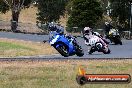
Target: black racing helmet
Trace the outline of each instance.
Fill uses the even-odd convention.
[[[52,22],[48,24],[48,29],[51,31],[56,31],[57,27],[56,29],[56,24],[53,22]]]

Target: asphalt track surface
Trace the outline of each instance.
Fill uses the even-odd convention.
[[[52,55],[48,56],[48,55],[28,56],[24,57],[26,56],[15,57],[18,58],[29,58],[27,59],[32,58],[47,59],[66,59],[70,58],[79,59],[85,59],[83,58],[89,59],[96,58],[100,59],[104,58],[102,59],[107,58],[105,59],[112,58],[128,58],[128,59],[132,58],[132,40],[122,40],[123,44],[124,45],[119,45],[109,44],[109,49],[110,47],[111,53],[109,54],[104,54],[100,52],[95,52],[91,55],[90,56],[87,52],[88,48],[89,47],[85,45],[84,42],[83,38],[78,37],[77,40],[82,47],[85,53],[83,57],[79,57],[75,55],[74,56],[64,57],[59,54]],[[49,41],[47,40],[49,39],[48,35],[34,35],[30,34],[12,33],[0,32],[0,38],[4,38],[17,39],[29,41],[39,42],[43,42],[43,40]]]

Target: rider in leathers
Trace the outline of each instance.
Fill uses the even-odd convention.
[[[53,22],[49,23],[48,27],[50,30],[50,34],[49,32],[50,38],[54,35],[58,34],[63,35],[65,35],[66,39],[67,38],[70,42],[71,40],[73,37],[73,36],[68,34],[64,34],[64,27],[59,24],[54,24],[56,23]]]
[[[95,36],[95,35],[90,27],[85,27],[84,30],[83,35],[85,42],[86,45],[89,46],[90,46],[89,42],[89,38],[90,39]],[[92,47],[88,48],[88,53],[91,54],[92,54]],[[106,46],[107,46],[105,42],[100,38],[99,39],[105,47]]]

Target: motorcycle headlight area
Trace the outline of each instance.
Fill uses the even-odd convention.
[[[58,40],[59,36],[58,34],[56,37],[53,37],[55,38],[51,40],[50,43],[51,44],[53,44]]]

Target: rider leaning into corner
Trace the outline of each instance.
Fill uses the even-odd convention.
[[[90,46],[89,42],[89,38],[90,39],[95,36],[95,33],[91,30],[93,29],[89,27],[85,27],[83,31],[83,35],[85,42],[86,45],[89,46]],[[107,46],[105,42],[100,38],[99,39],[105,47],[106,46]],[[91,46],[89,49],[88,47],[88,52],[90,55],[90,52],[92,48]]]
[[[71,35],[65,34],[64,33],[64,28],[61,24],[57,24],[53,22],[52,22],[48,24],[48,28],[50,31],[49,35],[51,39],[52,34],[53,35],[60,34],[61,35],[65,35],[66,38],[70,40],[72,37]]]
[[[105,31],[106,38],[108,38],[109,33],[110,29],[114,28],[113,27],[109,22],[105,22],[105,29],[104,27]]]
[[[53,22],[52,22],[48,24],[48,28],[50,32],[50,37],[53,33],[53,35],[58,34],[64,34],[64,27],[59,24],[57,24]]]

